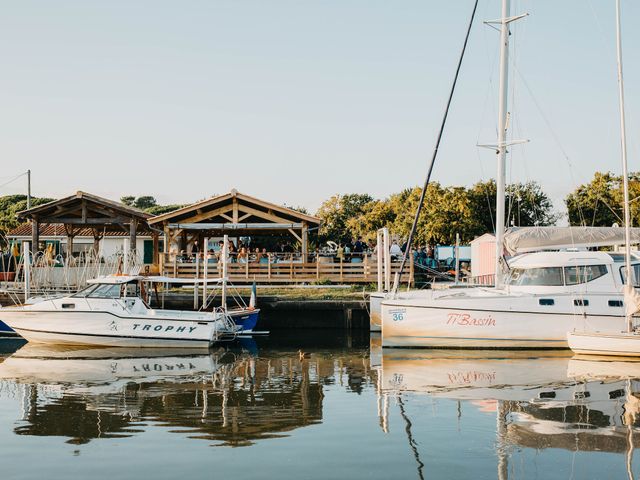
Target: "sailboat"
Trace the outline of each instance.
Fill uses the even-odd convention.
[[[619,106],[624,199],[625,241],[625,279],[624,292],[626,323],[626,331],[615,333],[605,333],[598,331],[572,331],[567,334],[568,346],[575,352],[581,354],[587,354],[620,356],[640,356],[640,334],[633,326],[633,315],[640,310],[640,296],[634,289],[635,269],[632,273],[631,255],[630,212],[625,116],[624,99],[624,87],[622,63],[622,48],[620,18],[620,0],[616,0],[616,32],[617,54]]]
[[[609,252],[575,251],[575,247],[621,245],[621,228],[558,227],[536,227],[508,232],[505,228],[505,168],[507,147],[523,141],[507,141],[508,110],[507,105],[509,25],[525,15],[510,16],[510,0],[502,0],[502,17],[492,23],[500,25],[500,81],[498,142],[492,146],[498,153],[496,216],[496,251],[495,288],[475,287],[463,289],[408,291],[391,295],[382,300],[382,347],[508,348],[568,348],[566,332],[585,326],[602,332],[615,333],[624,329],[624,298],[621,292],[624,275],[620,268],[625,259],[633,263],[631,268],[640,268],[640,259]],[[504,256],[507,247],[511,253],[532,252],[520,254],[507,263]],[[541,251],[568,248],[570,251]],[[628,234],[638,238],[637,230]]]

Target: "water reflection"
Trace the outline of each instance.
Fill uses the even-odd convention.
[[[0,377],[4,384],[17,388],[22,399],[23,420],[15,429],[16,435],[67,436],[69,443],[85,443],[93,439],[131,436],[144,430],[147,423],[153,422],[193,438],[206,439],[217,445],[244,446],[261,439],[285,436],[293,430],[322,422],[325,386],[338,382],[348,390],[359,393],[369,378],[366,351],[352,350],[346,355],[337,355],[331,349],[301,353],[290,349],[271,349],[260,354],[251,339],[203,354],[201,350],[190,351],[170,349],[74,348],[27,344],[0,363]]]
[[[272,477],[280,471],[271,446],[286,444],[287,462],[298,462],[304,477],[324,478],[326,472],[305,469],[329,448],[337,476],[371,478],[376,473],[384,477],[517,478],[535,476],[539,467],[546,478],[566,478],[570,472],[552,469],[568,457],[577,457],[576,468],[596,469],[614,476],[633,472],[633,450],[640,441],[640,363],[573,357],[567,352],[404,350],[381,350],[378,336],[363,341],[352,337],[294,336],[287,340],[282,334],[257,343],[237,343],[204,354],[200,351],[57,348],[29,345],[0,354],[0,401],[20,408],[1,411],[0,438],[61,436],[69,444],[100,443],[95,439],[126,438],[121,447],[144,455],[149,437],[159,445],[178,440],[157,455],[174,453],[172,448],[204,447],[210,460],[224,461],[206,446],[253,446],[246,460]],[[373,465],[369,470],[359,464]]]
[[[509,457],[522,446],[539,451],[550,448],[558,448],[576,452],[608,452],[626,454],[627,475],[632,478],[632,453],[640,438],[640,362],[613,360],[609,358],[571,357],[570,353],[561,351],[541,352],[511,351],[384,350],[378,367],[380,373],[379,400],[384,406],[381,410],[381,426],[386,430],[388,424],[389,398],[398,404],[400,416],[405,420],[408,440],[418,466],[418,475],[421,479],[423,464],[410,430],[414,426],[404,408],[403,398],[427,393],[431,398],[443,398],[465,402],[478,412],[494,412],[496,417],[496,446],[498,478],[509,478]],[[458,415],[462,415],[460,402]]]

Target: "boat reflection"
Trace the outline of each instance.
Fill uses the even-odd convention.
[[[632,451],[640,441],[640,362],[574,357],[569,353],[561,351],[540,352],[510,351],[385,350],[382,354],[381,377],[379,384],[380,422],[384,431],[388,428],[389,398],[394,400],[404,421],[411,449],[416,459],[420,478],[423,465],[411,429],[414,425],[404,406],[403,398],[424,393],[432,397],[463,401],[458,406],[460,416],[464,406],[469,405],[477,411],[495,413],[497,419],[496,432],[497,470],[499,478],[508,478],[510,456],[524,447],[538,451],[549,448],[559,448],[571,451],[596,451],[626,454],[628,477],[632,477]]]
[[[369,381],[368,357],[365,350],[356,350],[337,357],[333,350],[313,350],[302,356],[295,350],[268,350],[256,355],[256,346],[244,343],[208,352],[179,350],[103,348],[65,348],[28,344],[0,362],[0,379],[6,390],[12,387],[23,400],[23,419],[14,430],[16,434],[44,436],[53,435],[68,437],[68,443],[85,443],[93,439],[136,435],[152,423],[194,438],[209,440],[213,445],[245,446],[261,439],[285,436],[292,430],[322,422],[324,390],[328,384],[339,384],[356,393]]]

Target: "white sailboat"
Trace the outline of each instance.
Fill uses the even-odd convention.
[[[591,330],[585,331],[570,331],[567,336],[569,346],[575,353],[584,354],[620,356],[640,356],[640,334],[633,326],[633,315],[640,310],[640,297],[635,290],[634,285],[636,276],[632,270],[631,257],[631,227],[628,180],[628,170],[625,117],[624,90],[620,17],[620,0],[616,0],[616,31],[618,82],[621,144],[623,177],[625,234],[625,280],[624,291],[626,322],[626,332],[609,333]]]
[[[555,227],[538,227],[512,232],[505,232],[505,161],[508,146],[518,142],[508,142],[506,135],[508,112],[507,103],[509,24],[523,16],[510,16],[510,0],[502,0],[502,18],[494,22],[500,25],[501,38],[498,142],[493,146],[498,152],[496,215],[496,279],[494,288],[478,287],[440,291],[426,290],[397,293],[382,300],[382,347],[514,348],[567,348],[566,332],[581,327],[612,333],[619,332],[624,324],[621,265],[624,256],[601,252],[575,251],[539,251],[568,248],[622,244],[620,228]],[[532,252],[515,257],[508,265],[504,258],[505,247],[509,246],[511,253]]]

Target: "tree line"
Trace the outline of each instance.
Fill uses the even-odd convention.
[[[462,243],[466,243],[483,233],[495,231],[495,211],[496,183],[492,180],[479,182],[470,187],[451,186],[445,187],[436,182],[429,183],[422,212],[416,231],[416,244],[451,244],[455,242],[456,234],[460,235]],[[384,199],[374,199],[368,194],[334,195],[321,205],[316,215],[323,221],[319,234],[320,240],[347,240],[360,236],[369,241],[374,239],[379,228],[386,227],[393,233],[404,239],[408,237],[413,222],[421,191],[418,186],[391,195]],[[551,199],[536,182],[510,184],[506,189],[505,209],[510,224],[521,226],[552,225],[559,219],[560,215],[554,212]]]
[[[460,234],[463,244],[484,233],[495,231],[495,209],[496,185],[494,179],[477,183],[469,187],[445,186],[433,181],[429,186],[416,233],[416,244],[451,244],[455,242],[456,233]],[[378,229],[386,226],[394,234],[404,239],[408,236],[420,196],[420,187],[406,189],[382,199],[376,199],[368,194],[353,193],[333,196],[323,202],[315,215],[322,220],[317,240],[347,241],[360,236],[369,241],[374,240]],[[596,172],[590,182],[580,185],[564,198],[569,225],[606,226],[623,223],[622,200],[622,177],[609,172]],[[508,224],[516,226],[553,225],[564,216],[554,210],[551,199],[536,181],[508,185],[506,191],[505,209]],[[15,213],[26,209],[26,195],[0,196],[0,237],[19,225]],[[186,206],[181,204],[160,205],[152,195],[120,197],[122,203],[157,216]],[[632,224],[640,225],[640,173],[631,173],[629,178]],[[31,204],[37,206],[55,199],[32,197]],[[289,207],[306,213],[305,207]]]

